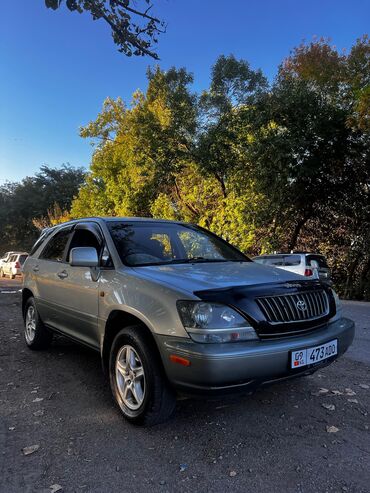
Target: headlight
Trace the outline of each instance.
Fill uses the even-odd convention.
[[[214,303],[191,301],[177,301],[177,307],[181,320],[186,330],[194,341],[202,343],[217,343],[258,340],[255,330],[249,325],[245,318],[233,309],[225,305]]]
[[[336,292],[332,289],[332,293],[335,301],[336,310],[336,314],[335,315],[331,320],[331,321],[335,321],[341,318],[342,318],[342,305],[338,296]]]

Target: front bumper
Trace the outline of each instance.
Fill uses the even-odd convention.
[[[157,335],[156,339],[168,379],[172,385],[181,391],[189,393],[207,392],[211,393],[245,390],[278,380],[312,373],[318,369],[329,364],[345,352],[351,344],[354,337],[355,325],[353,321],[346,318],[342,318],[334,322],[329,323],[313,332],[302,335],[277,339],[221,344],[199,344],[187,339]],[[321,345],[334,339],[338,339],[338,354],[334,357],[317,364],[305,366],[299,370],[290,369],[290,351]],[[190,361],[190,366],[186,366],[170,361],[170,355],[180,356]]]

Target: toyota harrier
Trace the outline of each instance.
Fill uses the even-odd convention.
[[[30,349],[43,349],[49,347],[54,333],[59,333],[100,352],[104,369],[108,376],[113,396],[124,416],[135,424],[153,424],[165,420],[174,410],[176,393],[200,394],[251,389],[278,380],[310,374],[333,361],[347,350],[354,338],[354,322],[342,317],[338,297],[329,285],[290,272],[257,264],[222,239],[199,227],[181,222],[136,218],[87,218],[66,223],[44,231],[34,246],[24,266],[24,281],[22,299],[26,343]]]

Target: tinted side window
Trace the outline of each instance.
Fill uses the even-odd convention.
[[[31,255],[32,256],[45,240],[52,232],[52,231],[50,228],[43,232],[42,232],[40,236],[34,244],[33,247],[32,247],[29,255]]]
[[[50,260],[55,261],[61,262],[63,260],[63,256],[66,245],[69,238],[70,232],[70,228],[66,228],[56,233],[48,242],[40,255],[40,259]]]

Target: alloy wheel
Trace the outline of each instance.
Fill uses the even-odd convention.
[[[119,351],[116,358],[115,371],[116,380],[118,391],[123,402],[130,410],[136,410],[140,408],[144,400],[146,390],[144,368],[141,360],[136,350],[131,345],[124,345]]]
[[[36,315],[35,308],[31,305],[30,305],[27,310],[25,324],[25,336],[28,343],[32,343],[35,337],[36,331]]]

